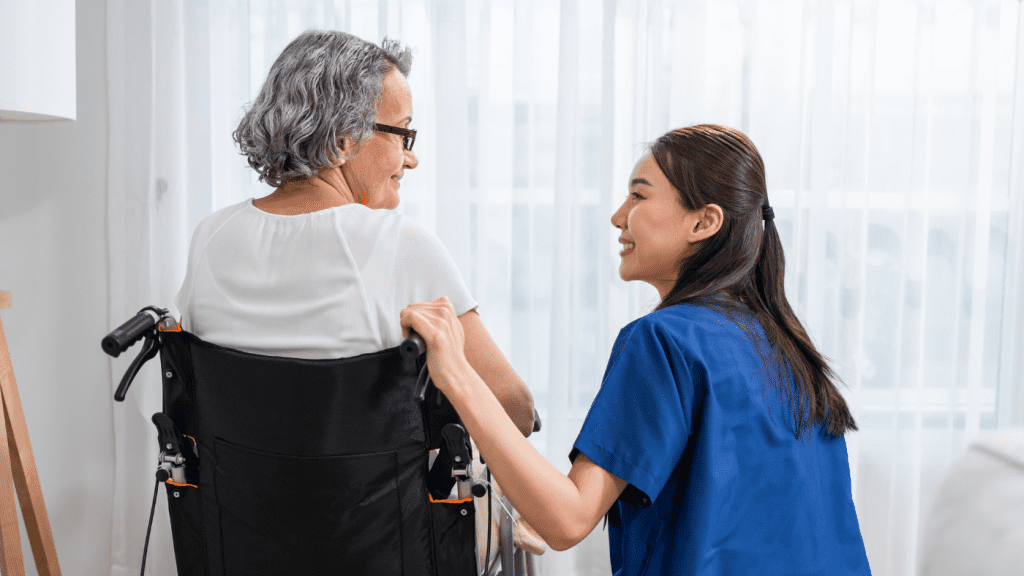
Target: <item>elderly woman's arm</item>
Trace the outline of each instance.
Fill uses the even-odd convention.
[[[492,392],[515,425],[524,436],[530,436],[534,422],[534,409],[532,396],[522,379],[517,374],[492,339],[483,324],[475,309],[458,316],[465,334],[464,354],[468,362]]]

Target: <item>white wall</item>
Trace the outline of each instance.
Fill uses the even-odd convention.
[[[108,362],[99,341],[108,330],[108,272],[106,234],[106,192],[108,153],[105,3],[101,0],[79,0],[76,7],[77,81],[77,122],[43,125],[0,125],[0,289],[12,291],[13,306],[1,314],[63,575],[105,575],[109,570],[113,462],[111,415],[113,409]],[[36,574],[30,549],[22,526],[26,574]]]

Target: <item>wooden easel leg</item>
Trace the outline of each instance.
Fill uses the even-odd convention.
[[[3,390],[3,409],[14,483],[39,576],[57,576],[61,574],[40,484],[16,387],[13,394],[9,395]],[[19,421],[21,430],[17,430]]]
[[[60,570],[40,484],[2,324],[0,321],[0,394],[3,406],[2,417],[4,424],[0,433],[0,510],[0,535],[3,545],[2,576],[24,575],[24,567],[20,544],[20,536],[16,510],[14,506],[12,484],[17,493],[39,576],[60,576]]]
[[[16,506],[12,467],[12,452],[8,449],[6,417],[5,413],[0,413],[5,425],[0,428],[0,573],[4,576],[25,576],[21,544],[21,539]],[[0,326],[0,383],[5,384],[9,379],[13,380],[13,373],[1,323]],[[3,389],[7,386],[0,386],[0,397]]]

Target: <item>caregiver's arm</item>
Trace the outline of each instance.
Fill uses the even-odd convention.
[[[530,436],[533,428],[533,398],[526,385],[514,370],[490,336],[475,309],[467,312],[458,317],[465,335],[464,351],[466,359],[475,372],[480,376],[497,399],[516,427],[523,436]]]
[[[432,379],[454,405],[492,473],[513,505],[553,549],[562,550],[572,547],[589,534],[625,488],[626,482],[594,464],[582,453],[576,458],[568,477],[562,474],[542,456],[518,431],[496,398],[462,353],[466,336],[447,299],[412,305],[401,313],[402,328],[413,327],[427,342],[429,368]]]

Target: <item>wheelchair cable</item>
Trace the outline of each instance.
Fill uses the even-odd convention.
[[[493,490],[493,486],[490,481],[491,472],[485,465],[484,469],[487,475],[487,479],[485,482],[487,486],[488,507],[488,519],[487,540],[484,564],[484,573],[489,573],[490,567],[487,565],[489,562],[491,535],[492,507],[491,501]],[[504,496],[498,503],[514,525],[516,519],[514,513],[505,505]]]
[[[491,539],[492,529],[491,531],[492,515],[492,497],[493,489],[490,483],[491,477],[489,468],[486,469],[488,487],[487,494],[487,506],[488,514],[487,527],[486,550],[484,558],[484,573],[489,572]]]
[[[145,576],[145,571],[146,559],[148,550],[148,546],[155,510],[155,508],[159,491],[160,480],[157,480],[155,485],[153,498],[150,515],[147,528],[141,564],[140,576]]]

